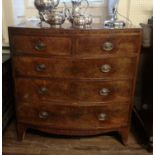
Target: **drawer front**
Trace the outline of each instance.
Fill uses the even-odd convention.
[[[16,97],[17,97],[19,101],[32,101],[32,100],[37,102],[40,101],[62,101],[70,103],[78,102],[82,101],[91,102],[106,102],[121,101],[125,101],[129,100],[131,93],[131,89],[132,89],[131,85],[132,81],[84,81],[68,80],[64,80],[60,79],[50,80],[22,79],[16,79]]]
[[[133,78],[135,74],[136,58],[123,57],[119,58],[89,59],[84,60],[82,59],[73,59],[75,60],[67,59],[52,59],[46,58],[26,57],[22,57],[18,56],[13,58],[14,64],[15,75],[20,76],[28,76],[41,77],[62,78],[104,78],[108,79],[125,78]]]
[[[44,126],[48,126],[52,128],[67,129],[74,129],[78,130],[91,129],[98,129],[107,128],[118,127],[124,125],[126,125],[128,121],[129,105],[127,104],[116,103],[118,104],[111,107],[110,105],[102,106],[57,106],[55,105],[51,106],[50,103],[45,105],[36,107],[28,106],[24,104],[19,105],[17,108],[17,115],[18,121],[26,123],[31,123],[35,125]]]
[[[86,56],[91,57],[89,56],[94,56],[101,55],[99,56],[116,55],[123,55],[123,56],[131,54],[136,53],[138,52],[139,46],[140,36],[138,35],[112,35],[110,36],[106,35],[108,36],[98,37],[82,37],[77,39],[76,47],[77,49],[77,53],[75,54],[82,56]]]
[[[21,36],[15,35],[17,36],[13,36],[12,41],[13,49],[15,53],[24,53],[29,54],[46,55],[70,55],[71,53],[71,39],[66,37],[42,37],[38,36],[34,37],[28,36]]]

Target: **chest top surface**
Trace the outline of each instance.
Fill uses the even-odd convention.
[[[60,33],[61,35],[66,34],[70,35],[77,34],[102,34],[107,33],[111,34],[120,33],[137,33],[141,32],[141,28],[139,27],[129,26],[127,25],[126,27],[122,28],[107,28],[102,24],[94,24],[90,27],[86,28],[74,28],[69,24],[64,24],[59,28],[49,27],[51,26],[45,23],[41,26],[38,21],[30,21],[28,22],[24,22],[15,26],[10,26],[9,29],[13,33],[22,33],[22,34],[30,32],[30,34],[34,34],[38,32],[40,32],[40,35],[46,34],[47,36],[47,32],[49,34],[58,34]]]

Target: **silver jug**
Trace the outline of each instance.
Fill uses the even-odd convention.
[[[86,7],[83,13],[85,13],[87,9],[89,6],[89,4],[87,0],[73,0],[71,1],[72,3],[72,9],[71,13],[72,11],[72,16],[75,16],[80,14],[83,12],[81,10],[82,2],[86,2]]]
[[[85,14],[86,11],[89,5],[88,0],[73,0],[71,1],[72,5],[72,9],[70,10],[71,9],[67,8],[65,1],[64,3],[66,11],[66,15],[69,21],[73,24],[73,19],[76,15],[76,17],[82,15],[80,14]],[[82,11],[81,5],[82,7],[82,2],[86,2],[86,6],[84,11]]]

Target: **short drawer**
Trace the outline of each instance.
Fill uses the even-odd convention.
[[[70,103],[78,102],[82,101],[91,102],[105,102],[124,101],[128,101],[130,97],[132,89],[132,81],[92,81],[80,80],[82,81],[76,80],[65,80],[59,79],[47,80],[31,79],[27,79],[20,78],[16,79],[16,96],[19,101],[29,102],[34,101],[38,102],[39,101],[62,101]]]
[[[96,106],[59,106],[55,105],[51,106],[50,103],[45,105],[36,107],[30,106],[28,106],[24,104],[18,105],[17,110],[17,117],[19,122],[23,122],[25,123],[47,127],[63,129],[74,129],[78,130],[91,129],[96,129],[94,130],[105,128],[105,129],[123,126],[128,124],[129,105],[128,104],[124,104],[118,103],[116,105]]]
[[[70,55],[71,53],[71,39],[66,37],[52,37],[34,36],[24,36],[16,35],[11,38],[12,40],[12,42],[13,52],[21,54],[21,53],[41,55]]]
[[[138,47],[139,49],[140,36],[138,35],[110,35],[109,33],[109,35],[94,37],[95,36],[89,37],[80,37],[77,39],[76,48],[77,49],[76,54],[82,56],[89,56],[87,57],[94,56],[100,56],[119,55],[128,55],[136,53],[139,51]]]
[[[135,74],[136,58],[123,57],[117,58],[118,57],[114,58],[92,59],[55,59],[32,57],[25,57],[17,56],[13,58],[15,75],[18,76],[27,76],[57,78],[96,78],[109,79],[124,78],[129,79],[133,78]]]

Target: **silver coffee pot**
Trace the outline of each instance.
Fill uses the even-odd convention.
[[[41,23],[40,21],[41,26],[43,21],[51,25],[51,26],[58,27],[59,27],[64,23],[65,19],[65,10],[63,11],[57,11],[57,6],[59,5],[59,1],[61,0],[34,0],[34,4],[37,9],[38,9],[40,17]]]
[[[35,0],[34,3],[35,7],[37,8],[39,12],[44,12],[45,10],[48,11],[46,10],[50,11],[52,11],[50,10],[58,6],[60,0]]]

